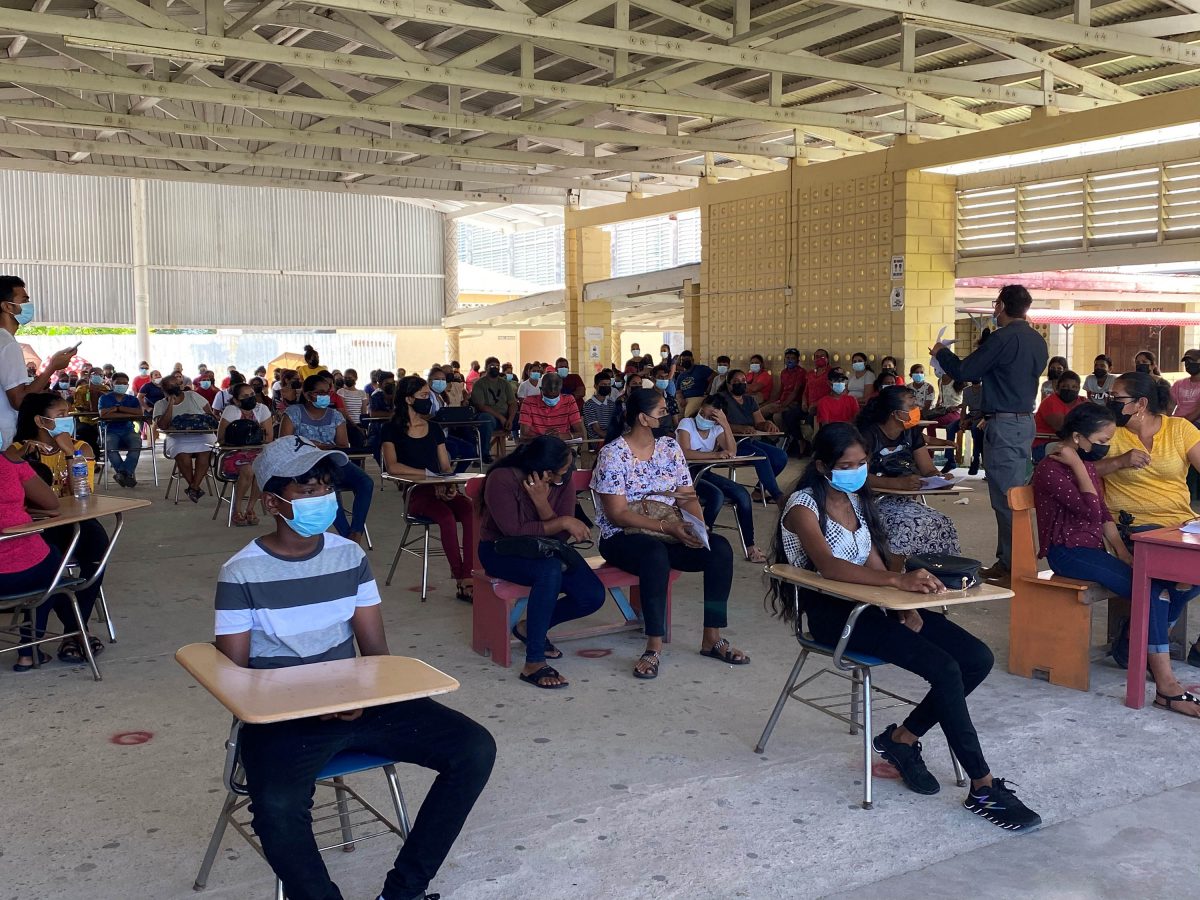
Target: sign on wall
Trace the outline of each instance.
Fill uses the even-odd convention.
[[[904,309],[904,288],[900,286],[896,286],[891,289],[889,301],[891,311],[900,311]]]

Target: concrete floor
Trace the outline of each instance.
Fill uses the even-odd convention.
[[[419,602],[417,564],[407,558],[383,596],[392,651],[425,659],[463,682],[445,701],[488,725],[501,749],[493,779],[433,887],[449,900],[560,898],[1054,897],[1089,898],[1191,894],[1199,861],[1192,816],[1200,788],[1190,762],[1200,754],[1200,724],[1150,708],[1135,713],[1122,706],[1123,672],[1097,661],[1089,694],[1006,675],[1007,612],[1004,604],[965,608],[954,615],[995,648],[998,666],[970,703],[994,772],[1011,780],[1046,823],[1036,834],[1012,835],[964,812],[941,733],[928,736],[925,756],[945,789],[935,797],[918,797],[893,780],[876,779],[876,809],[859,808],[861,744],[836,722],[793,703],[787,708],[764,755],[752,750],[797,651],[787,628],[765,613],[759,567],[738,564],[728,634],[754,657],[752,665],[736,669],[699,656],[699,575],[684,575],[675,590],[674,635],[657,682],[634,681],[629,672],[642,644],[633,632],[568,644],[560,669],[574,681],[564,692],[537,691],[469,649],[470,608],[455,600],[442,560],[432,562],[437,586],[426,604]],[[134,494],[155,500],[153,508],[131,515],[106,581],[120,637],[100,658],[104,682],[56,662],[35,673],[14,674],[7,654],[0,665],[6,724],[0,772],[12,798],[0,854],[0,898],[186,898],[222,799],[220,775],[228,716],[171,658],[180,644],[211,639],[213,583],[220,564],[254,535],[210,521],[213,502],[166,504],[146,473]],[[234,833],[228,833],[204,895],[215,900],[268,900],[273,888],[268,868]],[[389,838],[326,859],[346,898],[375,898],[396,848]],[[995,528],[983,483],[967,505],[949,505],[968,553],[990,563]],[[369,555],[381,583],[399,534],[399,497],[392,491],[378,495],[369,520],[377,548]],[[890,667],[879,672],[878,684],[919,696],[920,681]],[[418,806],[430,781],[420,769],[400,772],[411,806]],[[372,799],[386,804],[383,777],[368,773],[353,780]],[[114,736],[140,730],[152,736],[139,746],[113,743]],[[774,520],[760,508],[756,521],[765,546]],[[1200,681],[1200,671],[1176,663],[1185,685]],[[577,652],[598,649],[610,655],[583,659]]]

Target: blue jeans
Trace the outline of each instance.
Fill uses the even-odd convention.
[[[1091,548],[1070,548],[1052,545],[1047,551],[1046,558],[1055,573],[1066,577],[1098,582],[1118,596],[1132,598],[1132,567],[1103,550]],[[1174,583],[1153,579],[1151,585],[1148,642],[1148,653],[1168,653],[1170,648],[1169,631],[1178,619],[1189,601],[1200,594],[1200,586],[1183,590],[1176,588]],[[1164,602],[1159,598],[1165,589],[1170,599]]]
[[[491,413],[485,412],[478,414],[479,425],[478,430],[478,438],[481,444],[483,457],[486,462],[491,460],[491,440],[494,433],[501,425]],[[460,429],[468,442],[472,442],[476,439],[475,425],[468,429]]]
[[[106,454],[114,469],[122,474],[131,475],[135,474],[141,451],[141,441],[139,433],[134,429],[123,433],[114,433],[109,427],[106,431],[105,447]],[[119,451],[127,452],[123,460]]]
[[[424,896],[427,886],[441,866],[490,776],[496,753],[495,741],[485,728],[460,713],[426,698],[367,708],[356,721],[326,720],[314,717],[269,724],[242,726],[241,755],[250,797],[254,829],[261,841],[264,855],[292,900],[341,900],[342,895],[332,881],[318,851],[311,816],[315,777],[335,754],[355,750],[438,772],[386,879],[381,895],[387,900],[410,900]]]
[[[349,491],[353,493],[351,519],[348,523],[339,499],[339,508],[333,524],[339,535],[345,537],[352,533],[363,533],[375,490],[375,481],[359,466],[352,462],[336,469],[335,487],[338,492]]]
[[[563,622],[586,617],[600,609],[605,599],[605,588],[593,570],[587,564],[565,569],[559,558],[529,559],[498,554],[495,550],[495,542],[481,541],[479,545],[479,561],[489,575],[531,588],[526,609],[526,664],[544,662],[548,629]]]
[[[476,456],[476,448],[472,442],[450,435],[446,435],[446,448],[455,472],[460,474],[468,469],[470,465],[470,460]]]
[[[770,500],[777,497],[781,494],[776,478],[786,468],[788,457],[785,451],[769,443],[748,438],[740,441],[737,445],[738,455],[755,455],[764,456],[766,460],[755,462],[754,467],[760,484]]]
[[[741,535],[747,547],[754,546],[753,507],[749,492],[742,486],[730,479],[717,475],[710,470],[704,474],[695,485],[699,501],[703,509],[705,525],[711,530],[720,511],[726,500],[734,506]]]

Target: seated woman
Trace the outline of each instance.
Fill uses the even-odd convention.
[[[546,637],[549,630],[558,624],[593,614],[604,604],[605,589],[592,568],[580,558],[568,565],[558,557],[531,559],[503,553],[505,538],[544,537],[566,542],[590,540],[590,527],[575,517],[574,454],[560,438],[544,434],[523,445],[493,465],[484,481],[481,504],[483,513],[479,549],[480,562],[489,575],[531,587],[525,619],[512,627],[512,635],[526,645],[526,660],[520,679],[545,690],[565,687],[570,683],[546,661],[562,659],[563,653]]]
[[[1128,513],[1133,530],[1179,525],[1193,517],[1187,480],[1189,469],[1200,471],[1200,430],[1185,419],[1166,415],[1160,386],[1149,373],[1124,373],[1116,379],[1106,402],[1115,417],[1117,426],[1108,456],[1096,463],[1096,470],[1104,478],[1107,506],[1115,514]],[[1196,641],[1188,655],[1189,665],[1200,666],[1200,641]],[[1128,637],[1126,633],[1114,643],[1113,656],[1120,662],[1123,656],[1122,643],[1127,647]]]
[[[779,428],[763,416],[756,401],[748,395],[746,373],[739,369],[733,369],[727,375],[725,390],[727,401],[725,411],[726,419],[735,436],[750,435],[760,432],[779,434]],[[760,500],[762,491],[768,500],[778,503],[785,499],[777,483],[777,477],[787,466],[788,454],[777,445],[750,437],[740,437],[737,444],[737,454],[760,456],[765,458],[754,464],[760,487],[754,491],[754,500]]]
[[[1088,401],[1080,396],[1080,377],[1072,371],[1067,370],[1060,373],[1056,379],[1056,390],[1040,401],[1035,414],[1035,437],[1032,447],[1032,458],[1035,463],[1039,462],[1044,458],[1048,446],[1056,435],[1062,430],[1067,415],[1079,405]]]
[[[222,410],[217,433],[217,444],[232,446],[264,445],[270,443],[273,433],[272,412],[260,402],[260,397],[251,384],[241,381],[232,385],[230,389],[231,402]],[[226,455],[223,462],[226,477],[236,472],[237,479],[231,500],[233,507],[232,523],[236,526],[254,526],[260,524],[254,509],[260,493],[252,472],[252,464],[259,451],[245,450]]]
[[[21,402],[14,439],[25,459],[57,498],[71,496],[70,467],[75,451],[81,451],[88,460],[88,486],[94,490],[94,466],[90,445],[73,438],[75,420],[68,415],[69,404],[54,392],[27,394]],[[109,538],[103,526],[95,519],[79,523],[79,536],[72,559],[79,564],[81,577],[90,578],[98,571],[109,546]],[[43,531],[44,541],[57,551],[58,559],[70,549],[75,529],[70,525],[61,525]],[[103,583],[102,576],[93,586],[76,594],[85,627],[91,617]],[[60,644],[57,655],[60,660],[72,663],[83,662],[86,658],[77,638],[66,638]],[[55,598],[52,606],[65,631],[77,628],[69,601],[64,594]],[[44,634],[49,611],[48,606],[36,612],[35,629],[39,638]],[[99,638],[89,637],[93,655],[103,652],[104,645]]]
[[[1064,356],[1054,356],[1048,360],[1047,377],[1041,384],[1039,396],[1039,401],[1044,400],[1056,392],[1058,379],[1070,368],[1068,362]]]
[[[920,488],[922,476],[938,475],[918,425],[921,413],[912,389],[906,386],[892,386],[874,395],[859,415],[857,423],[870,454],[869,481],[873,489],[914,491]],[[949,517],[923,504],[917,496],[885,495],[879,499],[879,510],[892,552],[904,556],[922,553],[957,554],[961,552],[956,528]]]
[[[719,393],[706,398],[694,417],[682,419],[676,429],[675,437],[689,464],[703,463],[733,458],[738,453],[725,412],[729,401],[727,395]],[[709,468],[695,484],[696,492],[704,514],[705,525],[711,530],[726,499],[735,507],[741,536],[746,548],[746,560],[755,563],[765,563],[766,557],[755,545],[752,501],[748,490],[731,479],[720,476]]]
[[[873,387],[876,379],[876,375],[869,364],[865,354],[861,352],[852,353],[850,370],[848,381],[847,392],[862,404],[868,400],[876,389]]]
[[[1032,483],[1035,495],[1040,553],[1058,575],[1099,582],[1118,596],[1129,599],[1132,595],[1132,558],[1105,503],[1104,489],[1094,463],[1105,458],[1117,429],[1115,415],[1107,408],[1084,401],[1066,416],[1056,450],[1035,467]],[[1157,706],[1194,717],[1200,717],[1200,697],[1185,691],[1173,673],[1169,655],[1169,632],[1192,598],[1200,594],[1200,587],[1183,588],[1156,580],[1152,582],[1149,622],[1148,667],[1155,682]]]
[[[924,764],[920,739],[939,724],[952,751],[972,781],[964,806],[967,810],[1011,831],[1040,825],[1040,817],[1021,802],[1003,779],[993,779],[965,700],[989,673],[995,659],[985,644],[941,613],[928,609],[891,614],[878,607],[869,607],[860,615],[847,644],[847,651],[879,658],[918,675],[930,684],[930,690],[900,726],[890,725],[872,741],[875,750],[897,769],[908,789],[921,794],[936,794],[941,786]],[[889,553],[886,525],[875,510],[867,475],[870,451],[862,436],[849,424],[833,423],[816,434],[813,461],[805,470],[785,509],[775,556],[778,561],[817,572],[831,580],[933,594],[945,591],[943,584],[925,570],[899,572],[903,561]],[[854,603],[802,590],[801,610],[813,639],[830,647],[838,642]],[[786,620],[794,616],[794,610],[775,596],[776,613]]]
[[[323,373],[310,375],[303,383],[301,395],[297,402],[287,407],[280,422],[279,437],[295,435],[306,438],[322,449],[348,449],[350,445],[347,433],[345,416],[331,406],[332,384]],[[361,544],[368,514],[375,491],[374,480],[359,466],[352,461],[346,465],[338,467],[334,481],[336,490],[353,492],[352,519],[348,522],[344,511],[339,503],[334,525],[339,535]]]
[[[432,418],[433,412],[430,386],[420,376],[408,376],[397,385],[395,410],[391,422],[383,426],[381,448],[384,471],[395,476],[421,476],[427,471],[448,474],[453,472],[443,430]],[[472,600],[473,549],[475,545],[475,516],[472,503],[453,485],[412,485],[408,509],[411,515],[432,519],[439,527],[443,550],[457,586],[456,598],[467,602]],[[460,545],[458,530],[460,522],[462,526],[462,540]]]
[[[944,427],[946,431],[946,440],[949,445],[945,450],[946,458],[941,471],[948,475],[957,465],[955,444],[962,420],[963,394],[967,383],[955,380],[946,372],[939,378],[939,392],[936,406],[928,413],[935,420],[935,426],[930,428],[927,435],[934,437],[936,427]]]
[[[749,657],[719,634],[727,624],[727,608],[732,578],[732,553],[729,543],[717,533],[708,535],[709,546],[682,521],[654,518],[639,511],[645,499],[680,507],[700,520],[704,514],[696,499],[683,451],[671,436],[674,430],[665,397],[656,390],[636,389],[615,409],[606,445],[600,451],[590,485],[602,501],[596,513],[601,533],[600,553],[608,562],[639,577],[641,602],[647,640],[646,649],[634,667],[634,676],[645,680],[658,677],[662,639],[665,634],[667,590],[671,569],[703,573],[703,616],[702,655],[733,665],[749,664]]]
[[[210,445],[216,428],[209,430],[198,430],[193,433],[166,434],[164,441],[164,455],[173,460],[187,487],[186,494],[196,504],[206,493],[203,487],[210,464]],[[202,417],[215,422],[215,416],[205,398],[197,391],[184,389],[185,377],[177,372],[163,379],[164,397],[154,405],[153,414],[156,426],[166,432],[178,427],[175,417]]]

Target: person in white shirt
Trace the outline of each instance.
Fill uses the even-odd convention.
[[[1111,373],[1112,359],[1105,354],[1100,354],[1095,358],[1093,372],[1084,379],[1083,388],[1090,401],[1104,405],[1117,380],[1116,375]]]
[[[343,374],[343,386],[337,390],[337,394],[341,397],[345,406],[347,419],[356,425],[360,423],[364,411],[367,407],[368,395],[363,391],[357,388],[357,370],[348,367]]]
[[[1040,387],[1039,403],[1057,390],[1057,381],[1068,368],[1068,363],[1064,356],[1054,356],[1048,361],[1047,377]]]
[[[252,387],[244,381],[231,385],[229,392],[234,396],[221,411],[217,434],[218,444],[244,445],[248,442],[265,445],[271,442],[273,430],[270,425],[273,416],[269,408],[259,402]],[[222,473],[226,478],[237,472],[237,480],[234,490],[232,523],[237,526],[253,526],[259,524],[255,509],[260,493],[253,476],[252,465],[260,450],[250,449],[222,455]],[[258,426],[257,432],[253,426],[238,426],[233,433],[229,431],[234,422],[251,422]]]
[[[933,384],[926,381],[924,367],[920,364],[913,364],[910,368],[909,378],[910,386],[916,397],[920,409],[924,412],[932,408],[936,392]]]

